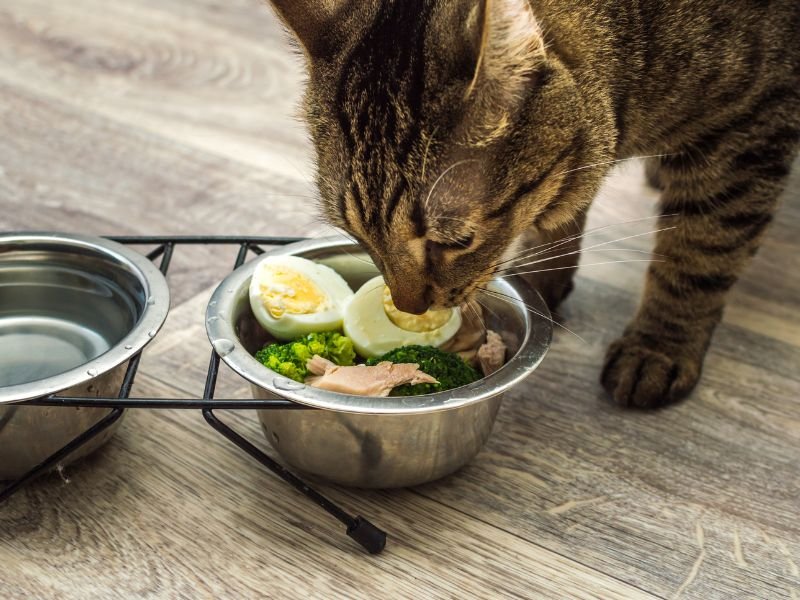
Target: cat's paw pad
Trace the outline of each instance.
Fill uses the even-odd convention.
[[[656,408],[681,399],[691,391],[699,378],[700,366],[692,357],[682,354],[680,350],[663,350],[650,347],[643,338],[634,334],[628,334],[612,344],[608,350],[601,378],[602,384],[617,403],[625,407],[646,408]]]

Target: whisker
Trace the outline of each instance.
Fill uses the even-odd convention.
[[[475,307],[471,302],[467,302],[466,304],[470,309],[477,319],[484,331],[487,329],[485,322],[482,315]]]
[[[601,248],[593,249],[587,248],[585,252],[616,252],[614,251],[628,252],[640,254],[646,254],[654,256],[661,258],[673,258],[671,257],[660,253],[656,253],[649,250],[644,250],[632,248]]]
[[[659,158],[673,156],[674,153],[670,154],[665,154],[645,155],[599,162],[597,163],[590,164],[560,172],[554,176],[558,176],[578,171],[605,165],[611,165],[631,161],[652,158]]]
[[[490,306],[481,302],[479,297],[475,296],[474,298],[477,303],[484,309],[490,313],[499,321],[501,320],[501,319],[497,312],[493,310]],[[484,322],[484,327],[485,325],[485,320]]]
[[[608,261],[587,264],[540,269],[520,272],[511,272],[495,278],[497,279],[506,279],[515,276],[517,276],[552,271],[571,269],[603,265],[627,263],[640,262],[667,262],[662,260],[638,259],[632,259],[628,260]]]
[[[360,247],[360,245],[357,240],[345,232],[323,221],[318,221],[318,224],[332,230],[334,234],[338,235]],[[356,260],[370,266],[375,266],[373,261],[356,256],[346,250],[341,250],[346,254],[355,260]]]
[[[346,254],[355,260],[370,266],[377,268],[373,261],[359,257],[346,250],[341,250]],[[357,241],[350,238],[346,236],[344,236],[348,241],[357,242]]]
[[[646,250],[642,250],[629,248],[600,248],[588,249],[578,251],[575,253],[616,252],[626,252],[638,254],[645,254],[664,259],[671,259],[672,257]],[[529,262],[512,265],[495,271],[497,273],[509,272],[515,269],[546,261],[557,258],[559,257],[545,257],[541,259]]]
[[[554,241],[548,242],[529,248],[522,250],[517,256],[495,263],[494,267],[516,260],[520,260],[543,253],[570,242],[617,226],[628,225],[655,219],[674,217],[679,215],[675,213],[667,215],[654,215],[647,217],[616,223],[598,227]],[[531,253],[537,250],[545,247],[549,247],[539,252]]]
[[[517,302],[525,307],[529,311],[536,315],[549,321],[554,325],[560,327],[586,344],[586,340],[565,326],[537,310],[518,298],[484,288],[476,288],[486,294],[499,300],[508,302],[509,303]]]
[[[368,294],[370,294],[378,290],[382,290],[385,284],[382,282],[370,288],[363,292],[362,293],[360,288],[358,291],[359,293]]]
[[[282,158],[293,168],[303,181],[307,180],[308,174],[308,170],[305,171],[299,167],[297,163],[293,159],[288,156],[284,155]]]
[[[584,249],[581,249],[554,256],[550,256],[526,263],[524,266],[540,263],[577,254],[591,250],[595,248],[622,241],[673,229],[675,229],[675,226],[655,230],[632,235],[617,239],[595,244]]]

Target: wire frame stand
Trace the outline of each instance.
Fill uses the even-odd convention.
[[[103,432],[120,419],[126,409],[175,409],[200,410],[207,424],[240,449],[345,525],[347,534],[372,555],[384,550],[387,534],[361,516],[353,516],[310,486],[225,423],[213,412],[217,409],[252,410],[317,410],[288,400],[232,399],[219,400],[214,398],[221,357],[212,350],[202,399],[129,397],[139,365],[141,353],[131,358],[117,398],[86,398],[55,395],[23,402],[19,406],[111,408],[110,412],[91,427],[20,477],[0,489],[0,505],[42,473],[50,471],[73,452]],[[300,238],[278,237],[187,236],[168,237],[155,236],[127,236],[109,238],[127,245],[155,245],[154,249],[147,254],[148,259],[159,262],[159,268],[165,276],[168,272],[174,251],[177,245],[238,245],[239,249],[234,266],[234,270],[244,263],[249,253],[259,255],[264,252],[263,246],[278,246],[296,242]]]

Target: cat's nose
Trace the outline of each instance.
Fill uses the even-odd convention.
[[[431,290],[430,286],[426,286],[423,292],[400,289],[392,293],[392,299],[396,308],[403,312],[419,315],[425,313],[429,308],[431,304]]]

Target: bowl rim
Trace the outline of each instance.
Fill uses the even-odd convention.
[[[223,361],[237,374],[251,383],[287,400],[312,407],[347,413],[408,415],[456,409],[482,401],[504,392],[524,379],[536,369],[548,351],[552,340],[553,330],[549,311],[541,296],[520,277],[514,277],[494,280],[493,284],[545,316],[535,316],[528,310],[523,311],[525,330],[518,352],[496,372],[471,384],[451,390],[416,396],[377,397],[347,395],[311,387],[279,375],[256,360],[244,347],[239,340],[230,317],[237,302],[248,296],[249,282],[257,264],[267,256],[298,255],[312,251],[358,248],[358,244],[340,237],[325,237],[301,241],[266,252],[246,263],[228,275],[215,290],[209,300],[206,311],[206,329],[209,340]]]
[[[0,405],[15,403],[48,396],[95,379],[137,355],[155,336],[165,322],[170,306],[170,294],[167,282],[161,271],[145,256],[121,244],[108,239],[89,235],[34,231],[0,233],[0,258],[7,252],[22,250],[26,247],[50,245],[93,252],[107,257],[126,266],[142,283],[146,300],[143,312],[134,326],[123,338],[101,355],[65,372],[42,379],[0,388]]]

